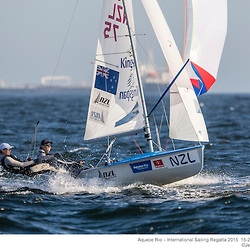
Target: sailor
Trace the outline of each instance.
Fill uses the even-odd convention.
[[[64,169],[70,173],[73,177],[76,177],[81,171],[90,168],[85,166],[84,167],[85,161],[75,162],[77,161],[65,161],[60,153],[52,154],[50,152],[53,142],[47,139],[43,139],[40,144],[40,148],[38,158],[40,164],[48,164],[52,167],[56,168],[60,170]],[[92,168],[92,164],[90,167]]]
[[[30,176],[34,175],[32,173],[31,167],[37,164],[39,162],[36,160],[32,160],[24,162],[20,161],[16,156],[11,155],[11,148],[12,150],[13,146],[11,146],[7,143],[4,143],[0,144],[0,152],[3,156],[1,160],[1,164],[5,170],[9,171],[9,172],[17,174],[21,174]]]
[[[53,143],[53,142],[47,139],[43,139],[40,144],[39,154],[38,155],[39,163],[48,163],[53,166],[58,166],[58,164],[59,162],[59,165],[63,165],[68,167],[72,166],[76,167],[77,166],[84,167],[82,166],[85,162],[83,161],[78,162],[80,163],[73,161],[69,161],[71,162],[65,161],[62,157],[60,153],[53,154],[50,153],[51,147]],[[59,159],[60,158],[62,159]]]
[[[38,154],[39,163],[44,163],[44,162],[48,163],[52,165],[56,165],[56,160],[54,155],[50,153],[51,147],[53,143],[53,142],[47,139],[43,139],[40,144],[39,155]]]

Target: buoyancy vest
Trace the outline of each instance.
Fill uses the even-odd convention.
[[[1,160],[1,164],[6,171],[16,174],[21,174],[29,176],[33,176],[32,171],[31,173],[30,167],[34,166],[33,165],[25,167],[11,166],[7,166],[5,163],[5,158],[8,156],[3,156]],[[10,157],[15,160],[20,161],[16,156],[11,155],[7,157]]]
[[[48,153],[45,152],[45,150],[41,149],[39,151],[38,160],[39,158],[39,163],[48,163],[53,166],[57,166],[57,161],[55,157],[55,155]]]

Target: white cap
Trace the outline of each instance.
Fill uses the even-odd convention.
[[[11,146],[7,143],[4,143],[0,144],[0,151],[1,151],[6,148],[7,149],[11,149],[15,146]]]

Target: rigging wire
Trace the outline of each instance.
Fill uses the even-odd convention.
[[[149,146],[150,151],[152,152],[154,151],[152,142],[152,138],[150,129],[146,106],[144,97],[142,84],[140,75],[137,62],[137,56],[135,52],[135,49],[133,40],[131,34],[132,36],[132,30],[130,26],[129,21],[130,21],[127,14],[125,0],[122,0],[122,2],[124,9],[124,14],[126,15],[127,19],[128,34],[129,36],[131,48],[131,52],[133,53],[133,57],[135,68],[137,80],[138,82],[139,92],[141,96],[141,101],[144,117],[145,127],[144,125],[145,131],[145,136],[147,139]]]
[[[76,10],[78,3],[79,0],[76,0],[75,6],[72,14],[71,17],[66,33],[65,37],[63,41],[63,42],[58,58],[54,71],[52,77],[49,88],[49,91],[51,87],[56,73],[58,68],[59,63],[64,49],[66,42],[71,26]]]
[[[142,52],[146,57],[149,62],[153,67],[157,74],[159,78],[162,83],[162,85],[165,85],[167,89],[171,83],[171,81],[168,85],[167,83],[165,84],[159,72],[154,63],[151,59],[147,51],[142,44],[138,35],[138,34],[133,35],[136,39],[136,41],[139,46],[140,50],[137,51],[140,52],[142,58]],[[163,111],[162,118],[160,124],[160,128],[158,132],[160,133],[163,125],[164,116],[168,127],[168,128],[170,127],[167,113],[166,107],[164,103],[163,99],[162,99],[158,101],[161,102],[162,107]],[[162,96],[162,93],[160,88],[160,84],[157,84],[157,87],[159,95]],[[168,138],[168,140],[171,140],[173,148],[175,149],[175,144],[173,139],[172,138]],[[161,148],[160,150],[165,150],[159,145],[159,141],[157,144],[153,141],[154,145],[155,145]],[[147,34],[143,33],[145,34],[139,34],[145,36]],[[167,144],[169,143],[167,142],[166,142]],[[156,130],[158,129],[157,127]],[[137,47],[138,49],[138,46]],[[170,74],[170,71],[169,72]]]
[[[168,127],[169,129],[169,123],[165,106],[163,100],[163,98],[166,94],[170,88],[176,80],[182,71],[186,66],[190,59],[187,59],[187,60],[184,64],[180,70],[172,80],[167,87],[163,94],[161,94],[161,96],[158,101],[151,110],[148,114],[148,118],[150,116],[158,105],[160,103],[162,104],[163,110],[163,114],[165,117]],[[136,37],[136,41],[139,43],[140,47],[144,52],[147,56],[149,59],[149,57],[142,45],[137,37],[138,36],[134,36]],[[172,138],[168,138],[166,145],[168,145],[168,141],[171,140],[174,150],[175,148],[174,140]],[[158,131],[159,133],[157,126],[156,129],[156,134],[158,138],[159,134],[157,135]],[[158,86],[157,84],[159,93],[160,93],[160,91],[159,84]],[[158,147],[161,148],[159,141],[158,143]],[[155,142],[152,139],[153,143]],[[155,125],[156,127],[156,122]],[[162,126],[162,123],[161,124]]]
[[[133,138],[134,142],[137,148],[142,155],[143,153],[143,152],[137,141],[136,141],[134,137]]]
[[[50,92],[52,84],[54,80],[58,67],[66,42],[71,26],[76,10],[78,3],[79,0],[76,0],[72,15],[71,16],[67,29],[62,45],[57,61],[55,66],[52,78],[50,82],[50,84],[48,88],[48,93]],[[26,159],[26,161],[29,157],[32,150],[32,158],[33,158],[35,153],[36,147],[36,142],[37,132],[40,121],[38,121],[36,125],[35,130],[33,137],[31,141],[30,148],[27,155]],[[46,110],[47,105],[46,101],[45,103],[42,110]],[[32,145],[33,147],[33,152],[32,149]]]
[[[150,63],[154,69],[156,71],[157,75],[161,81],[163,85],[166,85],[167,86],[163,80],[160,73],[152,60],[144,47],[141,43],[139,39],[138,40],[138,36],[136,33],[135,37],[137,42],[140,46],[140,47],[145,55],[147,59]],[[160,93],[161,95],[160,87],[158,83],[157,85],[159,94]]]
[[[182,71],[185,67],[189,61],[189,59],[188,59],[176,75],[170,83],[167,88],[158,101],[149,113],[148,116],[149,117],[157,106],[161,101],[162,99],[165,95],[176,80],[179,76]]]
[[[48,94],[50,91],[55,77],[60,61],[61,57],[63,53],[64,48],[66,43],[67,38],[70,31],[71,26],[73,21],[78,4],[78,1],[80,0],[76,0],[74,8],[68,25],[65,36],[63,41],[62,46],[60,50],[58,58],[56,63],[55,66],[53,74],[48,88]],[[47,105],[45,102],[45,106],[47,107]]]
[[[161,144],[159,132],[158,127],[156,121],[155,115],[153,113],[153,116],[155,128],[156,138],[157,136],[158,149],[161,150],[162,149]]]
[[[105,156],[106,156],[107,160],[107,164],[110,164],[111,163],[110,154],[112,147],[116,139],[116,137],[114,137],[109,144],[105,152],[102,156],[99,161],[96,165],[95,168],[97,168]],[[108,140],[109,142],[109,139]]]
[[[154,63],[151,59],[147,51],[142,44],[139,38],[139,36],[145,36],[146,34],[144,33],[142,34],[134,34],[133,36],[135,37],[136,41],[139,46],[140,50],[138,50],[138,45],[137,48],[137,52],[142,52],[140,53],[141,57],[143,57],[142,54],[146,56],[147,59],[152,66],[156,72],[161,82],[161,84],[156,84],[157,86],[158,92],[160,97],[162,95],[161,88],[160,90],[160,85],[162,85],[166,86],[167,89],[168,85],[168,84],[164,82],[162,78],[160,73]],[[162,99],[161,102],[162,105],[163,111],[168,127],[169,127],[169,122],[168,120],[166,108],[164,103]],[[159,146],[159,142],[157,143],[156,143],[152,140],[153,143],[161,150],[163,150],[161,146]],[[139,146],[137,142],[135,142],[136,145],[140,152],[143,153]],[[158,130],[158,128],[156,128],[154,129]],[[134,137],[133,140],[135,141]],[[172,143],[174,143],[173,140]],[[158,133],[157,131],[156,134]],[[162,122],[161,123],[162,125]],[[156,123],[155,124],[156,126]],[[174,145],[173,146],[174,148]]]

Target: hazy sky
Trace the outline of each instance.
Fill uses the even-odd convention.
[[[73,83],[78,83],[82,82],[89,83],[92,81],[93,71],[93,66],[92,62],[94,61],[101,14],[102,0],[78,0],[77,8],[74,14],[69,32],[66,41],[65,39],[72,15],[76,4],[76,0],[0,0],[0,80],[2,79],[7,83],[33,84],[35,83],[39,84],[42,76],[49,75],[53,75],[56,69],[55,75],[67,75],[71,77]],[[250,21],[249,13],[250,9],[250,0],[228,0],[228,32],[216,84],[212,88],[211,92],[250,92],[250,31],[249,27]],[[158,0],[178,45],[181,49],[183,37],[183,0]],[[135,0],[135,15],[137,14],[136,22],[150,33],[150,26],[143,8],[139,0]],[[153,49],[155,63],[160,66],[164,66],[163,60],[160,56],[160,50],[157,44],[153,39],[146,45],[146,50]],[[64,41],[66,42],[62,51],[61,51]]]

